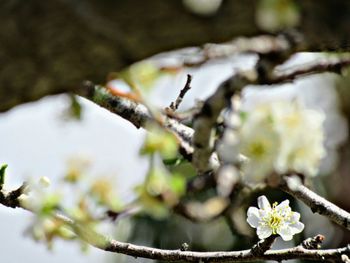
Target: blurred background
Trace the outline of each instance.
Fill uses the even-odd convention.
[[[146,137],[146,131],[139,129],[123,119],[80,97],[73,103],[81,113],[79,118],[72,116],[72,97],[68,95],[48,96],[36,102],[19,105],[0,115],[0,163],[8,163],[6,188],[11,189],[19,186],[24,181],[37,182],[40,177],[48,177],[52,183],[46,191],[65,196],[65,204],[69,207],[74,201],[76,196],[83,196],[88,186],[95,185],[98,191],[113,191],[112,205],[117,207],[122,203],[132,203],[137,197],[137,187],[142,185],[150,168],[149,157],[139,154]],[[348,122],[350,118],[350,72],[344,71],[341,76],[331,73],[301,77],[292,83],[269,86],[250,86],[245,88],[242,95],[242,108],[247,111],[253,110],[258,104],[275,100],[300,101],[310,108],[322,111],[326,117],[324,122],[326,155],[321,163],[319,175],[308,183],[315,191],[350,212],[350,200],[348,196],[350,181],[350,155]],[[257,240],[251,229],[246,231],[245,214],[237,214],[238,227],[234,230],[223,217],[206,222],[196,223],[174,213],[159,217],[144,213],[134,216],[126,216],[102,224],[101,231],[119,240],[141,245],[170,249],[178,249],[186,242],[191,250],[202,251],[246,249]],[[149,260],[106,253],[78,242],[54,239],[52,243],[40,241],[39,234],[32,231],[36,221],[35,216],[19,209],[15,210],[0,206],[0,250],[2,262],[12,263],[25,262],[59,262],[68,261],[73,263],[86,262],[153,262]],[[222,59],[214,59],[196,68],[182,68],[173,73],[159,76],[145,94],[148,103],[155,107],[163,109],[175,100],[186,81],[187,74],[192,74],[191,88],[180,107],[180,111],[189,110],[212,93],[220,83],[238,69],[248,69],[253,67],[257,59],[256,55],[233,55]],[[255,192],[247,201],[246,206],[252,205],[257,196],[265,193],[271,200],[280,201],[289,197],[293,208],[301,213],[306,230],[293,241],[283,243],[279,238],[273,248],[287,248],[299,243],[303,239],[320,234],[326,236],[323,248],[334,248],[344,246],[350,242],[350,235],[324,218],[314,214],[303,204],[278,191]],[[254,20],[263,31],[275,32],[298,25],[300,14],[296,5],[290,0],[279,1],[263,0],[257,7]],[[209,17],[217,12],[223,0],[184,0],[183,4],[188,11],[201,17]],[[115,63],[108,52],[100,46],[85,59],[93,62],[98,76],[104,76],[108,73],[102,66],[107,58],[113,69]],[[286,69],[327,58],[327,53],[297,53],[281,67]],[[157,55],[148,61],[159,66],[176,64],[184,60],[184,51]],[[82,177],[85,183],[69,186],[64,181],[75,176]],[[62,82],[88,75],[75,72],[71,74],[61,74],[68,78]],[[122,81],[114,81],[109,84],[119,89],[127,87]],[[84,5],[73,4],[80,16],[85,12]],[[90,69],[91,63],[82,63],[79,57],[74,62]],[[126,43],[134,47],[142,45],[133,39]],[[66,71],[58,62],[54,69],[61,73]],[[82,50],[80,46],[68,49],[74,52],[69,57]],[[27,74],[19,71],[18,85]],[[99,28],[92,27],[94,36],[100,37]],[[73,66],[67,71],[84,71],[83,68]],[[127,60],[145,56],[141,53],[123,59]],[[55,79],[54,83],[61,81],[61,76],[53,71]],[[167,44],[163,48],[173,46],[166,33]],[[346,13],[341,20],[346,21],[350,18]],[[154,50],[149,45],[143,45],[150,49],[146,53]],[[53,45],[56,57],[56,48],[63,47]],[[87,12],[87,17],[96,17]],[[190,169],[185,169],[185,173],[191,173]],[[104,6],[100,5],[101,10],[106,11]],[[94,59],[100,55],[100,61]],[[337,27],[337,20],[332,21]],[[204,195],[197,198],[206,199]],[[98,24],[102,21],[93,20]],[[338,11],[344,10],[339,6]]]
[[[0,115],[0,161],[9,165],[7,180],[9,188],[18,186],[25,180],[47,176],[52,182],[51,188],[55,190],[60,187],[60,181],[74,165],[80,166],[83,171],[93,178],[106,177],[112,178],[119,198],[126,203],[135,197],[134,187],[144,181],[149,164],[146,158],[138,155],[145,137],[145,131],[134,126],[117,116],[84,99],[79,98],[82,108],[82,116],[79,121],[68,116],[71,100],[66,94],[44,98],[40,101],[19,106]],[[325,126],[327,155],[322,162],[320,174],[314,181],[313,187],[321,194],[338,203],[346,209],[349,204],[343,190],[344,180],[348,180],[346,157],[347,152],[348,126],[342,107],[339,92],[344,84],[337,75],[328,73],[301,78],[291,84],[270,87],[252,86],[245,89],[243,93],[243,108],[248,110],[265,101],[278,100],[302,100],[308,107],[323,111],[326,115]],[[224,220],[220,219],[207,223],[196,224],[177,215],[172,215],[167,218],[157,219],[147,216],[122,219],[112,224],[116,228],[107,228],[110,234],[122,240],[164,248],[178,248],[184,241],[191,245],[191,249],[202,250],[226,250],[250,247],[237,237],[233,236]],[[91,247],[82,253],[81,245],[75,242],[56,240],[50,250],[42,243],[36,243],[27,231],[32,215],[24,211],[0,207],[1,219],[1,251],[4,262],[21,262],[25,257],[27,262],[61,262],[65,260],[72,262],[148,262],[143,259],[135,259],[120,255],[110,255]],[[197,69],[184,69],[176,74],[160,77],[148,95],[151,102],[158,107],[165,108],[175,98],[185,82],[188,72],[193,76],[192,88],[186,96],[181,107],[181,111],[193,106],[196,100],[204,99],[214,91],[218,84],[238,68],[248,68],[254,65],[256,56],[240,56],[213,61]],[[301,212],[306,228],[302,235],[306,237],[322,234],[326,236],[325,247],[335,247],[349,241],[349,236],[322,217],[312,214],[308,208],[299,203],[293,203]],[[321,59],[323,55],[303,53],[295,56],[283,66],[289,67]],[[291,242],[277,242],[275,247],[287,247],[293,245]],[[269,193],[273,198],[282,199],[281,193]],[[64,193],[74,195],[79,189],[73,188]],[[120,87],[124,83],[117,82],[113,84]],[[162,59],[169,59],[168,55],[162,55]],[[153,61],[160,61],[158,56]]]

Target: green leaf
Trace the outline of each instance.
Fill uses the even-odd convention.
[[[0,187],[2,187],[4,185],[5,181],[5,173],[8,166],[7,164],[3,164],[0,169]]]
[[[178,144],[176,139],[174,135],[166,131],[156,128],[153,127],[152,131],[148,133],[143,146],[141,150],[141,154],[146,155],[151,155],[155,153],[159,153],[163,159],[167,160],[168,159],[173,159],[177,157],[178,148]]]
[[[174,174],[170,177],[170,181],[169,184],[172,191],[178,195],[178,197],[179,197],[185,193],[186,187],[186,179],[183,175],[179,174]]]
[[[181,163],[182,159],[178,157],[173,158],[163,159],[163,164],[167,166],[175,165],[179,165]]]

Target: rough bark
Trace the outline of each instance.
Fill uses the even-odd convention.
[[[117,0],[52,0],[48,1],[34,0],[29,1],[13,0],[0,1],[0,111],[4,111],[20,103],[37,99],[45,95],[77,90],[83,80],[88,79],[98,83],[103,83],[110,72],[117,71],[134,62],[163,51],[210,42],[222,42],[238,36],[253,36],[263,32],[256,26],[254,17],[257,0],[224,1],[218,12],[212,17],[199,17],[187,11],[179,0]],[[302,17],[299,29],[304,35],[309,50],[350,50],[350,15],[350,1],[328,0],[321,1],[299,0]]]

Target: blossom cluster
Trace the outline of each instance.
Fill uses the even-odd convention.
[[[315,176],[318,171],[318,167],[321,160],[325,155],[325,149],[323,144],[324,136],[323,128],[324,114],[318,111],[306,108],[300,103],[296,101],[283,102],[279,101],[260,105],[253,110],[249,112],[241,114],[241,126],[238,128],[236,142],[234,146],[235,150],[247,157],[247,161],[243,163],[242,168],[245,181],[254,183],[261,182],[270,174],[274,172],[281,174],[289,172],[294,172],[301,173],[307,176]],[[231,145],[225,141],[226,145]]]
[[[258,208],[254,207],[249,207],[247,214],[247,221],[252,227],[257,229],[257,234],[260,239],[265,239],[272,235],[280,235],[284,241],[288,241],[292,239],[293,235],[300,233],[304,228],[304,223],[299,222],[300,218],[300,213],[292,211],[289,205],[289,200],[285,200],[279,204],[275,203],[271,206],[268,200],[265,196],[260,196],[258,199]]]

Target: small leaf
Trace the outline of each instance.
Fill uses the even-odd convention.
[[[0,187],[2,187],[4,185],[5,181],[5,173],[8,166],[7,164],[3,164],[0,169]]]
[[[169,184],[169,185],[172,191],[179,196],[183,195],[185,193],[186,187],[186,180],[185,176],[184,176],[180,174],[174,174],[170,177]]]
[[[174,135],[166,131],[157,128],[153,128],[151,132],[149,132],[146,138],[143,146],[140,153],[145,155],[147,154],[151,155],[157,152],[161,155],[163,159],[173,159],[177,157],[178,147],[178,143]]]

